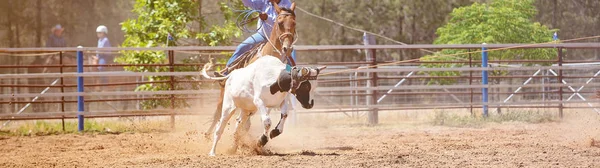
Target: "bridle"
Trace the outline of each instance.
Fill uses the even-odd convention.
[[[312,80],[316,80],[318,76],[320,70],[318,69],[314,69],[307,67],[303,67],[301,68],[294,66],[291,71],[291,77],[292,81],[291,88],[291,93],[295,95],[295,91],[300,87],[300,84],[306,81]]]
[[[279,50],[271,40],[267,37],[264,37],[273,48],[283,59],[283,63],[287,63],[287,61],[290,61],[291,65],[294,66],[296,65],[295,62],[291,56],[291,54],[283,54],[283,52]],[[297,42],[298,36],[295,30],[293,34],[289,32],[285,32],[280,34],[277,39],[278,39],[280,44],[283,44],[284,38],[289,37],[287,36],[292,36],[292,41],[293,41],[290,45],[290,51],[294,50],[292,46]],[[273,27],[274,30],[279,31],[279,27],[281,26],[277,26],[269,25],[269,26]],[[283,16],[292,15],[291,13],[290,13],[287,13],[283,14],[278,14],[281,15],[285,15]],[[265,29],[262,29],[264,35],[267,36]],[[267,24],[265,21],[264,24]]]

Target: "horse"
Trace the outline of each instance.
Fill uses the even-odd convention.
[[[279,58],[282,62],[291,61],[292,66],[296,66],[291,57],[292,45],[296,39],[296,33],[295,28],[296,24],[295,8],[295,2],[293,2],[289,9],[287,8],[280,8],[275,2],[273,5],[278,15],[267,42],[261,45],[258,45],[245,54],[247,56],[241,56],[234,63],[233,68],[227,71],[231,72],[236,68],[240,68],[245,67],[254,62],[259,58],[263,56],[271,56]],[[226,84],[226,80],[227,76],[223,77],[210,77],[206,72],[207,70],[212,69],[212,62],[208,62],[202,69],[201,74],[206,78],[220,81],[220,98],[213,116],[213,119],[211,125],[204,135],[206,139],[210,139],[210,135],[214,129],[221,116],[224,94],[224,88]],[[307,106],[308,107],[312,108],[312,105]]]

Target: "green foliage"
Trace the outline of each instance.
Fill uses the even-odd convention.
[[[127,132],[162,132],[170,130],[169,121],[145,121],[138,123],[118,121],[97,121],[93,119],[86,119],[85,122],[84,133],[114,134],[117,134]],[[38,136],[63,134],[78,133],[78,121],[66,121],[64,124],[66,130],[63,131],[61,122],[47,121],[26,121],[11,129],[4,129],[0,130],[0,135],[19,136],[29,136],[34,135]]]
[[[437,29],[436,33],[439,37],[434,42],[434,44],[480,44],[485,43],[489,44],[504,43],[543,43],[552,41],[552,35],[556,30],[552,30],[545,26],[537,22],[532,22],[537,12],[532,0],[494,0],[488,4],[475,3],[470,6],[456,8],[450,15],[450,19],[447,24]],[[493,51],[489,51],[489,60],[549,60],[554,58],[557,54],[551,49],[509,49],[511,50]],[[464,54],[449,56],[443,56],[467,52],[467,50],[451,49],[447,49],[435,54],[422,57],[421,60],[426,61],[461,61],[468,60],[468,55]],[[424,64],[423,67],[431,68],[438,67],[462,67],[463,64]],[[428,72],[427,74],[434,76],[457,76],[460,72]],[[441,84],[450,84],[456,82],[452,80],[441,80],[437,81],[430,81],[430,83],[435,82]],[[480,54],[473,54],[473,61],[481,59]],[[492,75],[501,75],[507,72],[492,72]],[[530,66],[533,64],[526,64],[525,65]]]
[[[243,9],[245,8],[241,2],[242,1],[236,1],[232,3],[218,2],[220,9],[223,13],[224,21],[223,25],[212,25],[207,33],[200,33],[196,35],[196,38],[205,41],[209,46],[226,45],[231,45],[231,41],[230,39],[241,36],[242,32],[237,28],[236,23],[236,19],[238,14],[239,14],[230,9]]]
[[[454,113],[441,110],[436,112],[432,119],[431,124],[436,125],[454,127],[481,127],[487,124],[492,123],[516,122],[533,123],[541,123],[552,122],[557,121],[557,117],[551,112],[536,111],[527,109],[523,110],[511,110],[507,112],[500,114],[493,114],[486,118],[480,117],[482,116],[474,117],[469,115],[459,114],[454,114]]]
[[[200,39],[203,44],[207,44],[212,46],[219,45],[229,45],[232,38],[238,37],[242,35],[241,31],[235,26],[235,14],[231,9],[244,7],[241,2],[233,3],[233,7],[227,5],[227,3],[219,2],[220,8],[225,18],[223,25],[212,25],[206,33],[201,29],[195,30],[189,27],[191,24],[196,23],[205,26],[206,24],[203,17],[198,14],[199,1],[193,0],[136,0],[133,11],[138,17],[135,19],[129,19],[121,23],[125,38],[122,47],[147,47],[170,46],[177,46],[178,39]],[[163,64],[168,63],[167,55],[167,51],[123,51],[121,56],[114,61],[126,64]],[[170,90],[171,88],[169,83],[155,83],[138,86],[135,91],[151,91]],[[126,70],[137,72],[165,72],[169,70],[169,67],[146,66],[125,67]],[[150,109],[160,107],[170,107],[170,102],[167,100],[149,100],[142,103],[144,109]],[[151,76],[146,78],[149,81],[166,81],[170,80],[170,76]],[[174,71],[197,71],[198,67],[176,67]],[[182,61],[185,63],[199,63],[200,59],[197,57]],[[189,105],[182,100],[175,103],[175,107],[184,107]],[[184,88],[176,84],[174,89],[177,90]],[[170,33],[174,40],[168,40],[167,38]],[[199,88],[198,84],[193,84],[191,88]],[[163,97],[167,95],[157,95],[157,97]],[[192,77],[186,77],[188,80]]]

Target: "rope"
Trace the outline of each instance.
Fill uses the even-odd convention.
[[[360,32],[364,32],[375,36],[380,37],[392,42],[403,45],[408,45],[408,44],[398,41],[388,37],[384,36],[380,34],[375,33],[361,29],[356,28],[348,26],[342,23],[337,22],[333,20],[323,17],[317,15],[309,12],[299,7],[296,7],[296,9],[298,9],[303,12],[311,16],[327,21],[346,28]],[[436,52],[430,50],[424,49],[419,49],[422,51],[432,54]]]
[[[248,9],[233,9],[234,5],[233,6],[229,0],[226,2],[233,12],[236,12],[241,13],[237,16],[236,21],[236,27],[240,29],[245,32],[251,33],[255,33],[258,32],[259,29],[262,28],[262,25],[255,30],[254,29],[250,29],[247,27],[248,23],[253,22],[253,21],[258,19],[260,17],[258,16],[253,17],[251,16],[255,13],[259,13],[260,15],[261,11],[260,10]]]
[[[362,66],[354,69],[349,69],[332,72],[321,74],[319,75],[322,76],[330,75],[334,74],[348,72],[354,71],[360,69],[377,67],[379,66],[394,65],[404,63],[419,61],[421,59],[419,58],[415,59],[414,59],[399,61],[394,62],[375,65],[366,66]],[[491,51],[497,51],[506,50],[510,49],[523,47],[532,46],[555,43],[555,41],[550,41],[552,42],[539,43],[527,44],[501,48],[485,50],[488,52]],[[452,54],[436,55],[429,57],[433,58],[445,56],[454,56],[470,54],[475,53],[481,53],[484,51],[474,51],[470,52],[465,52]],[[600,35],[596,36],[592,36],[579,38],[564,40],[561,41],[563,42],[576,41],[590,39],[600,38]],[[462,59],[464,58],[459,58]]]

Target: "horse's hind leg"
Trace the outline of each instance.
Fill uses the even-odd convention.
[[[205,134],[205,138],[208,139],[210,139],[210,135],[212,134],[215,129],[215,127],[219,121],[221,117],[222,107],[223,102],[221,100],[217,105],[217,109],[215,111],[213,115],[213,117],[211,125],[208,129]]]
[[[239,145],[239,144],[242,140],[243,137],[242,136],[248,133],[249,125],[249,116],[250,112],[246,110],[242,110],[237,119],[235,132],[234,135],[234,144],[232,149],[234,153],[237,149]]]
[[[219,102],[217,103],[217,107],[213,115],[213,117],[211,125],[205,134],[205,138],[208,140],[210,139],[210,135],[212,134],[217,123],[220,119],[222,114],[222,108],[224,97],[224,89],[225,88],[221,87],[221,90]]]
[[[213,143],[212,148],[209,154],[209,156],[215,156],[216,154],[216,147],[219,140],[229,119],[231,118],[234,113],[236,108],[232,101],[229,101],[225,102],[224,107],[222,111],[222,115],[219,121],[216,126],[216,128],[214,134]]]

